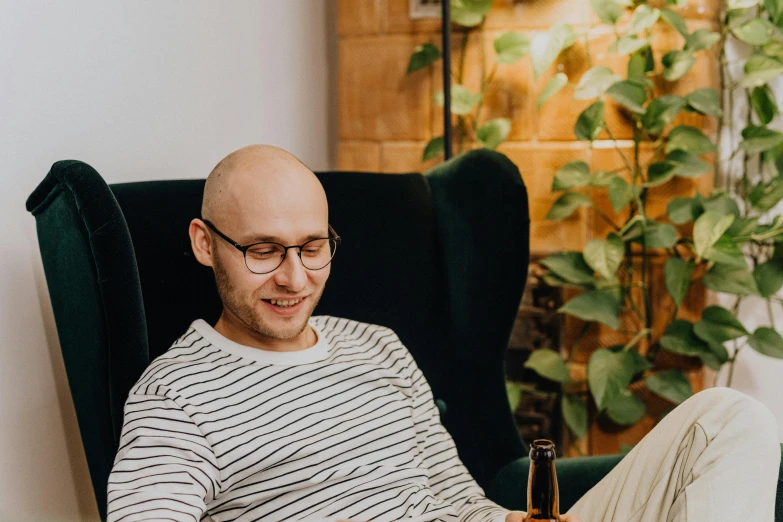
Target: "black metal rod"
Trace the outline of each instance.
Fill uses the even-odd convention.
[[[444,136],[444,153],[446,161],[453,156],[452,138],[451,113],[451,95],[450,86],[451,80],[450,76],[451,68],[451,34],[450,11],[450,0],[441,0],[442,12],[442,51],[444,106]]]

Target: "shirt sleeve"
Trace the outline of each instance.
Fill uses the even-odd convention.
[[[200,429],[185,411],[173,400],[164,396],[131,394],[125,406],[124,422],[120,445],[108,483],[107,521],[112,522],[128,522],[148,520],[199,521],[206,510],[206,506],[219,492],[220,479],[215,454]]]
[[[459,521],[470,522],[503,522],[509,511],[486,498],[483,490],[475,481],[459,458],[453,439],[440,422],[439,413],[430,388],[423,374],[416,365],[411,355],[407,353],[410,360],[414,423],[416,430],[417,444],[423,459],[421,466],[427,469],[431,491],[440,499],[449,502],[457,512]]]

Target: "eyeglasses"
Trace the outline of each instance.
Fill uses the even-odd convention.
[[[205,224],[224,240],[243,253],[246,266],[252,272],[256,274],[266,274],[274,271],[283,263],[289,249],[297,249],[297,253],[304,267],[309,270],[319,270],[325,268],[331,261],[334,256],[337,246],[341,243],[341,239],[329,224],[328,228],[329,238],[314,238],[301,245],[286,246],[275,242],[259,242],[244,246],[239,244],[220,231],[209,220],[202,220]]]

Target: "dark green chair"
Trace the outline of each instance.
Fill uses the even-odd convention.
[[[319,173],[330,203],[330,222],[344,239],[333,265],[329,284],[316,312],[391,326],[411,351],[431,385],[445,425],[454,438],[465,465],[492,499],[512,509],[525,506],[526,450],[513,423],[504,388],[504,352],[524,286],[529,255],[527,194],[518,170],[505,156],[487,151],[473,151],[444,164],[426,174],[390,175],[344,172]],[[124,405],[129,390],[149,362],[168,348],[196,317],[215,322],[221,310],[211,270],[198,264],[192,256],[187,233],[188,222],[199,215],[204,180],[156,181],[107,185],[97,172],[85,163],[69,160],[56,163],[27,201],[27,208],[35,216],[43,263],[66,369],[99,510],[105,520],[107,482],[119,439]],[[616,464],[618,457],[560,460],[562,507],[567,508]]]

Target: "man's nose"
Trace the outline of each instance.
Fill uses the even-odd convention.
[[[304,288],[307,278],[306,270],[301,261],[299,253],[296,249],[290,249],[287,253],[282,263],[275,272],[275,280],[278,285],[286,287],[296,292]]]

